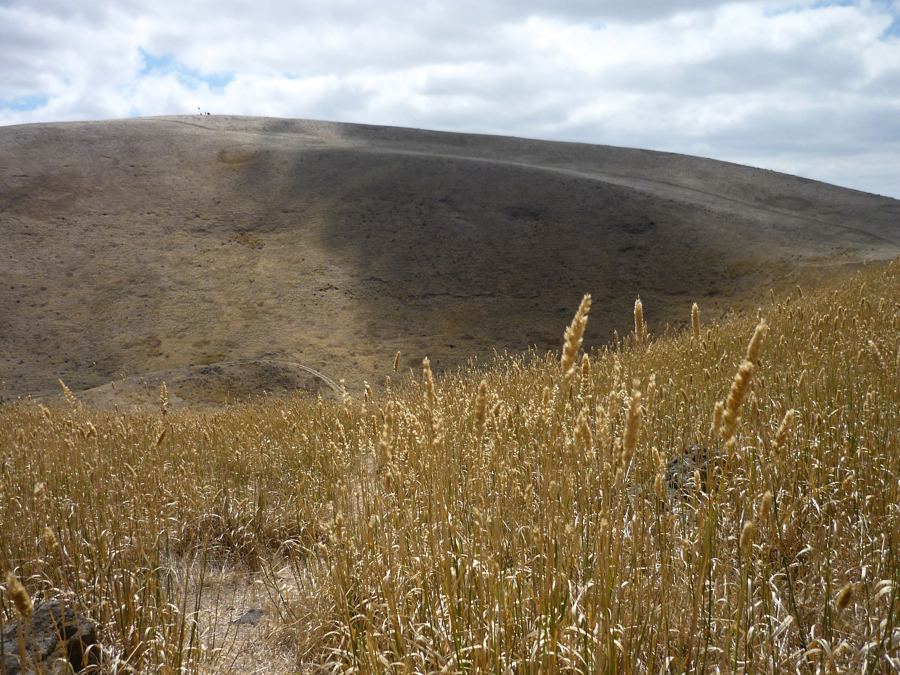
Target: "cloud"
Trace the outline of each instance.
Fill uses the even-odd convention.
[[[900,197],[900,109],[900,4],[897,0],[809,1],[650,0],[628,3],[612,0],[512,0],[409,3],[405,0],[307,0],[295,3],[185,2],[133,0],[80,2],[7,0],[0,5],[0,124],[196,112],[198,107],[216,113],[314,118],[642,147],[703,155],[782,170]]]

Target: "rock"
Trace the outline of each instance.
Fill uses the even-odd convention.
[[[666,471],[666,480],[670,499],[688,499],[695,489],[699,488],[702,492],[706,492],[708,479],[711,473],[719,470],[723,463],[723,458],[717,453],[701,446],[691,445],[680,455],[676,456],[669,460]],[[700,480],[700,486],[695,486],[696,472],[699,472]]]
[[[234,624],[250,624],[252,625],[258,623],[265,613],[263,609],[251,609],[239,618],[231,622]]]
[[[47,673],[57,673],[80,672],[86,665],[99,663],[100,654],[95,624],[69,606],[61,606],[60,601],[45,601],[37,604],[24,629],[24,638],[26,654],[26,664],[22,668],[19,651],[18,629],[19,621],[5,627],[2,636],[2,657],[6,675],[25,675],[38,672]]]

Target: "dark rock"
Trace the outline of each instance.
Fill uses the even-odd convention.
[[[6,675],[24,675],[38,672],[53,673],[81,672],[86,665],[99,663],[100,654],[95,624],[69,606],[61,606],[60,601],[44,601],[36,605],[33,613],[24,628],[24,640],[27,662],[22,666],[19,651],[18,628],[19,622],[12,623],[4,629],[0,648]]]
[[[724,464],[724,458],[715,451],[701,446],[691,445],[681,454],[670,459],[667,465],[666,480],[670,498],[687,499],[696,489],[706,493],[708,481]],[[700,484],[696,486],[696,478],[699,472]]]
[[[254,624],[258,623],[265,613],[263,609],[251,609],[239,618],[231,622],[234,624]]]

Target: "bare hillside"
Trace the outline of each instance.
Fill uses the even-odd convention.
[[[60,378],[76,391],[107,385],[89,395],[107,405],[130,389],[140,394],[139,379],[167,381],[173,400],[215,405],[228,396],[328,387],[324,378],[345,379],[352,393],[391,374],[394,353],[401,351],[401,369],[419,365],[426,354],[438,370],[501,350],[557,349],[565,325],[585,291],[595,297],[586,343],[598,345],[630,330],[633,298],[641,296],[650,325],[683,322],[696,300],[707,317],[761,303],[772,288],[868,261],[894,258],[900,251],[900,202],[785,175],[706,159],[632,149],[296,120],[229,117],[161,117],[102,122],[43,124],[0,128],[0,345],[0,377],[4,398],[55,392]]]

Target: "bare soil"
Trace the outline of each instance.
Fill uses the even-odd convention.
[[[401,370],[418,369],[426,354],[437,371],[491,358],[494,352],[555,349],[584,292],[595,296],[585,344],[595,347],[631,330],[634,298],[641,296],[646,320],[657,330],[684,325],[696,300],[705,321],[764,304],[772,287],[777,292],[900,254],[900,202],[778,173],[695,157],[622,148],[298,120],[186,115],[99,122],[26,125],[0,128],[0,376],[3,398],[58,395],[60,378],[81,397],[106,407],[155,403],[164,380],[173,404],[209,408],[234,400],[301,389],[331,397],[339,380],[357,397],[365,380],[377,387],[391,374],[395,352],[401,351]]]

